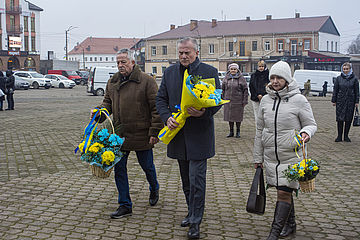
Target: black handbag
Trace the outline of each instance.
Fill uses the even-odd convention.
[[[360,126],[360,119],[358,107],[356,107],[355,113],[354,115],[353,126]]]
[[[263,169],[259,166],[256,170],[254,178],[251,186],[249,195],[246,207],[246,211],[250,213],[253,213],[261,215],[265,213],[266,197],[265,186],[264,182]],[[258,195],[258,191],[259,189],[259,193]]]

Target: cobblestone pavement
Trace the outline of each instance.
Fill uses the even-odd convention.
[[[109,214],[117,208],[117,193],[112,175],[109,179],[99,180],[92,176],[86,164],[81,162],[78,155],[74,155],[73,150],[79,142],[82,129],[88,121],[90,109],[101,102],[102,97],[90,96],[82,85],[71,90],[60,89],[15,91],[15,111],[0,111],[0,239],[186,239],[187,228],[180,228],[180,222],[186,214],[186,206],[180,183],[179,171],[176,161],[166,157],[166,149],[164,144],[158,144],[154,150],[156,167],[160,185],[160,199],[157,205],[153,207],[148,206],[148,183],[132,152],[128,162],[129,179],[132,199],[134,204],[132,216],[115,220],[109,219]],[[309,145],[309,150],[311,157],[321,162],[321,172],[316,180],[316,192],[301,195],[295,200],[296,214],[298,226],[295,239],[360,239],[360,187],[359,182],[360,160],[360,128],[352,128],[350,132],[351,143],[334,143],[336,133],[335,114],[329,98],[309,97],[318,125],[318,132]],[[228,128],[227,123],[222,121],[222,110],[216,116],[217,155],[208,161],[206,208],[201,230],[201,239],[266,239],[273,216],[276,195],[273,189],[268,190],[266,213],[262,216],[249,214],[244,210],[254,172],[252,165],[252,149],[255,130],[251,103],[245,108],[245,119],[242,125],[240,139],[226,138]]]

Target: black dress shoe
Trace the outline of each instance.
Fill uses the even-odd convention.
[[[189,225],[191,226],[190,227],[188,233],[188,238],[191,239],[199,239],[200,237],[200,233],[199,224],[195,224],[193,223]]]
[[[110,217],[114,219],[116,219],[124,217],[132,214],[132,209],[130,208],[128,208],[124,206],[119,206],[119,208],[114,212],[110,214]]]
[[[149,203],[151,206],[155,206],[159,199],[159,190],[155,190],[157,191],[151,191],[150,194],[149,199]]]
[[[344,141],[347,142],[351,142],[350,138],[348,137],[344,137]]]
[[[181,222],[181,227],[186,227],[190,225],[189,218],[187,215]]]
[[[4,110],[7,110],[5,111],[12,110],[8,108]]]
[[[335,142],[342,142],[342,138],[341,137],[337,137],[335,140]]]

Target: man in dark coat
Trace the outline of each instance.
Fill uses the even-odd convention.
[[[4,76],[2,71],[0,71],[0,90],[2,91],[2,95],[0,97],[0,111],[3,111],[3,102],[5,99],[5,92],[6,92],[5,88],[6,82],[6,78]]]
[[[336,116],[338,135],[334,142],[341,142],[343,133],[344,133],[344,142],[352,142],[348,136],[351,125],[353,118],[355,106],[358,107],[359,103],[359,82],[358,80],[352,71],[352,68],[350,63],[347,62],[342,65],[342,71],[341,75],[337,77],[334,83],[334,87],[333,91],[332,100],[333,106],[336,106]],[[345,123],[345,130],[344,127],[344,121]]]
[[[6,73],[6,91],[8,107],[8,108],[4,110],[14,110],[14,99],[13,97],[15,89],[15,79],[11,70],[7,70]]]
[[[256,124],[258,112],[260,102],[263,96],[267,94],[265,88],[266,86],[269,82],[269,71],[266,67],[265,61],[261,60],[258,63],[258,68],[255,73],[252,74],[250,80],[249,84],[249,88],[251,96],[250,98],[252,101],[253,108],[254,112],[255,122]]]
[[[149,185],[150,193],[149,202],[151,206],[155,206],[159,198],[159,185],[157,180],[156,171],[153,161],[153,153],[152,149],[159,140],[157,136],[163,125],[155,106],[155,100],[158,88],[155,80],[151,77],[141,71],[139,66],[135,64],[134,51],[127,49],[121,49],[118,53],[116,58],[119,71],[108,81],[104,98],[102,104],[98,107],[104,107],[113,115],[115,130],[118,135],[126,139],[121,149],[124,155],[120,161],[115,165],[115,180],[118,191],[118,202],[120,206],[115,212],[111,214],[111,218],[119,218],[132,214],[132,202],[130,197],[127,170],[127,161],[130,151],[135,151],[138,161],[146,175]]]
[[[198,110],[191,107],[186,109],[190,115],[182,129],[177,134],[168,145],[167,150],[168,157],[178,160],[183,188],[188,208],[188,214],[180,224],[184,227],[190,225],[188,236],[191,239],[196,239],[200,237],[199,226],[202,220],[205,202],[206,179],[207,159],[215,155],[214,121],[213,116],[221,107],[219,106]],[[177,112],[176,105],[180,105],[182,91],[184,71],[187,69],[190,75],[202,77],[203,79],[210,78],[215,78],[216,88],[220,88],[217,69],[209,65],[200,62],[198,58],[198,45],[196,40],[192,38],[183,38],[178,45],[178,51],[180,63],[174,65],[167,68],[163,74],[162,81],[156,99],[156,106],[162,120],[171,130],[176,128],[178,124],[172,116],[172,113]]]

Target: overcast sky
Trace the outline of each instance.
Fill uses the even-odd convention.
[[[360,0],[348,0],[344,2],[337,0],[301,0],[297,1],[287,0],[229,0],[225,1],[213,0],[179,0],[175,1],[167,0],[141,0],[135,1],[113,0],[92,1],[86,0],[63,0],[59,1],[47,0],[29,0],[45,10],[41,14],[41,57],[46,58],[48,49],[54,51],[57,58],[63,58],[65,54],[65,30],[71,26],[76,27],[69,32],[69,52],[77,42],[81,42],[89,36],[98,37],[132,37],[145,38],[169,30],[170,24],[183,25],[189,23],[190,19],[207,20],[214,18],[221,20],[229,20],[244,19],[249,16],[253,19],[264,19],[266,15],[270,14],[275,18],[289,18],[294,17],[295,11],[300,12],[302,17],[319,16],[331,16],[341,35],[341,52],[346,53],[347,47],[360,33]]]

